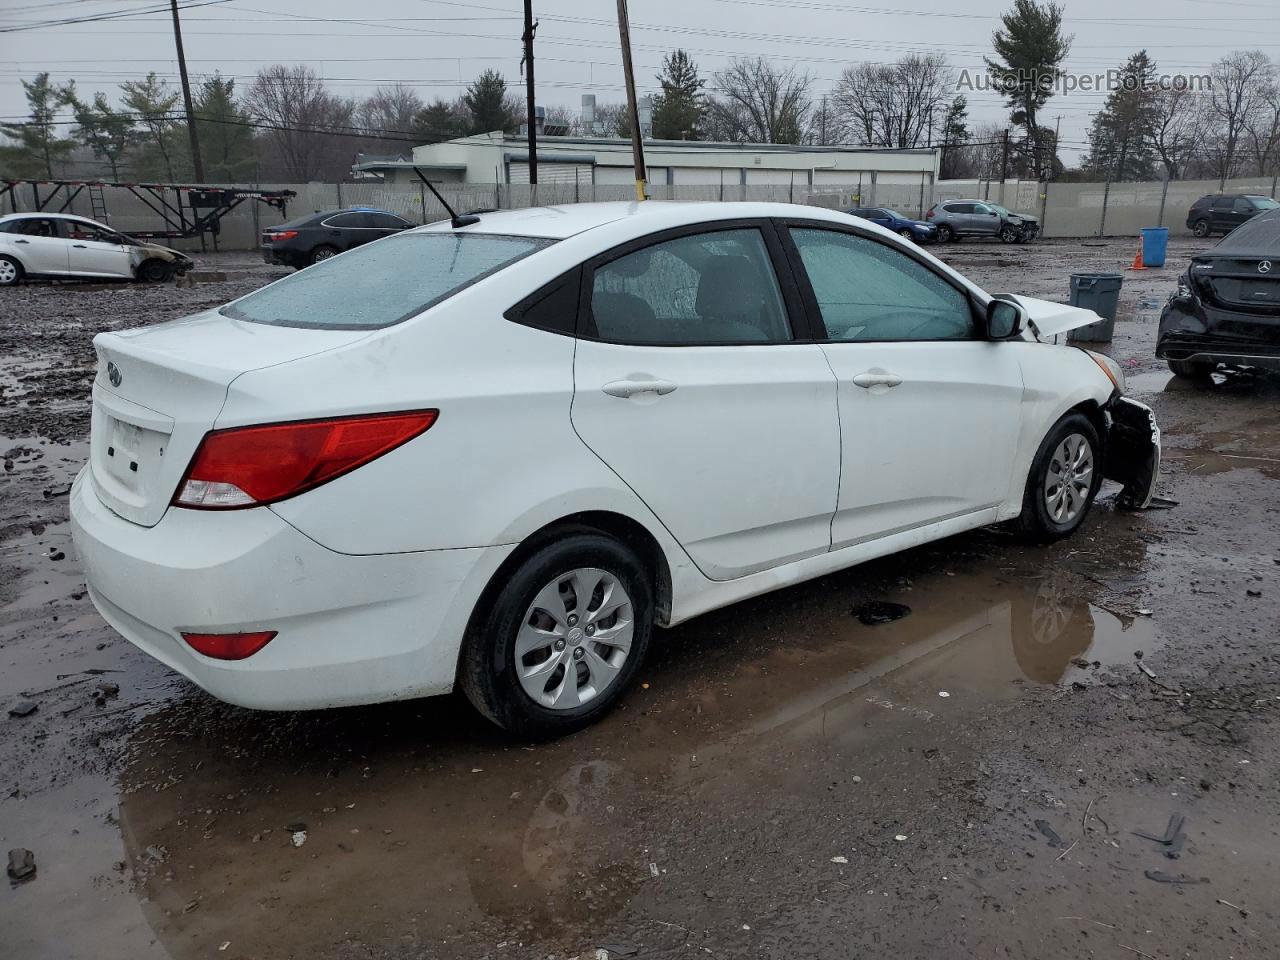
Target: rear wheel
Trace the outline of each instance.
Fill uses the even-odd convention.
[[[1209,236],[1210,232],[1210,224],[1208,220],[1204,219],[1199,219],[1193,223],[1193,235],[1199,238],[1205,238]]]
[[[937,233],[938,241],[944,243],[953,242],[957,237],[954,228],[947,224],[940,224],[937,229]]]
[[[312,265],[328,259],[340,253],[336,248],[330,245],[321,245],[312,250],[309,260]]]
[[[1209,361],[1180,360],[1168,359],[1167,364],[1172,373],[1179,377],[1200,381],[1208,380],[1212,371],[1216,368],[1216,364]]]
[[[473,619],[460,664],[460,683],[469,700],[489,719],[515,735],[537,740],[564,735],[594,723],[618,702],[643,660],[652,630],[653,594],[649,573],[632,552],[616,540],[598,533],[585,531],[568,535],[536,551],[517,567]]]
[[[1017,524],[1023,535],[1035,541],[1046,542],[1066,536],[1080,526],[1088,512],[1101,481],[1100,444],[1097,432],[1091,421],[1082,413],[1073,411],[1057,422],[1043,440],[1033,461],[1024,493],[1023,509]]]
[[[20,282],[24,273],[22,266],[16,259],[6,256],[0,256],[0,286],[13,286]]]

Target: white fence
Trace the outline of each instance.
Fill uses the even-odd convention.
[[[920,217],[937,201],[977,197],[1040,216],[1045,237],[1130,236],[1144,227],[1168,226],[1175,235],[1189,235],[1185,221],[1188,208],[1201,196],[1218,192],[1259,194],[1276,198],[1277,178],[1249,178],[1225,181],[1185,181],[1130,183],[1040,183],[1032,181],[951,181],[908,183],[879,183],[869,174],[860,183],[812,185],[805,183],[698,185],[650,185],[651,198],[706,202],[751,200],[789,202],[836,208],[858,205],[891,207],[906,215]],[[418,224],[441,219],[447,214],[441,204],[421,184],[240,184],[253,189],[290,189],[296,192],[285,214],[248,200],[222,219],[217,244],[222,249],[255,249],[262,228],[314,212],[348,206],[369,206],[393,211]],[[504,184],[441,185],[440,190],[455,210],[502,209],[596,201],[633,199],[634,189],[630,184],[551,183],[538,185]],[[125,232],[161,229],[159,217],[127,189],[108,187],[103,189],[109,224]],[[20,188],[11,194],[9,205],[16,211],[32,210],[31,192]],[[87,194],[81,194],[66,212],[91,216]],[[175,242],[184,249],[200,249],[200,239]],[[59,197],[45,209],[59,209]]]

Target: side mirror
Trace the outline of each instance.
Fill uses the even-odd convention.
[[[987,338],[993,340],[1005,340],[1014,338],[1021,332],[1025,325],[1026,316],[1022,306],[1007,300],[993,299],[987,304],[986,319],[986,330]]]

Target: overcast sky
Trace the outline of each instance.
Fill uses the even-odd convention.
[[[521,0],[386,0],[358,5],[342,0],[222,0],[183,12],[183,32],[192,82],[217,70],[246,87],[259,66],[275,62],[308,62],[340,93],[357,98],[397,80],[415,88],[425,100],[455,97],[475,74],[491,66],[519,83]],[[639,92],[654,92],[663,54],[677,46],[688,50],[706,78],[734,56],[766,55],[810,74],[815,100],[833,88],[844,66],[862,61],[890,61],[910,52],[943,52],[954,70],[980,74],[999,15],[1011,3],[978,0],[960,8],[953,0],[908,0],[905,10],[824,0],[631,0],[632,36]],[[1144,46],[1164,73],[1205,73],[1214,60],[1235,49],[1258,49],[1280,61],[1280,5],[1256,0],[1066,0],[1066,28],[1075,37],[1067,70],[1092,74],[1117,65]],[[99,89],[114,96],[119,82],[154,71],[177,82],[170,16],[165,9],[128,19],[0,33],[0,117],[19,118],[27,109],[19,79],[47,69],[57,80],[76,79],[83,96]],[[533,0],[539,23],[536,52],[540,104],[578,107],[582,93],[595,93],[602,103],[623,98],[614,0]],[[155,0],[0,0],[0,26],[128,10],[156,10]],[[1106,94],[1076,92],[1053,97],[1045,112],[1047,124],[1060,116],[1064,160],[1073,165],[1083,147],[1090,117]],[[995,93],[968,92],[972,125],[1003,121],[1008,113]]]

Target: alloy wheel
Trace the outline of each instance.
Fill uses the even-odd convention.
[[[1072,433],[1067,436],[1054,452],[1047,469],[1043,487],[1044,501],[1048,515],[1055,523],[1064,524],[1074,521],[1086,507],[1093,481],[1094,459],[1091,444],[1082,434]]]
[[[18,275],[17,270],[14,264],[7,260],[0,260],[0,284],[6,285],[15,283]]]
[[[578,568],[556,577],[535,595],[517,632],[514,653],[516,674],[525,693],[542,707],[558,711],[576,709],[604,693],[617,679],[631,651],[634,626],[633,602],[616,576],[599,568]]]

